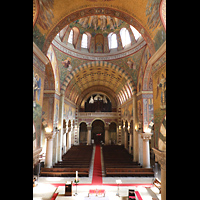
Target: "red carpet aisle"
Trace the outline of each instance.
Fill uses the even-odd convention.
[[[94,161],[93,174],[92,185],[102,185],[102,175],[101,160],[101,152],[100,145],[96,145],[96,147]]]

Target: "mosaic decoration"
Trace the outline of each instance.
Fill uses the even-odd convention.
[[[166,113],[166,65],[164,65],[164,66],[158,69],[153,75],[153,89],[154,115],[154,129],[155,147],[158,147],[158,143],[159,137],[158,139],[161,124]]]
[[[48,48],[48,47],[55,37],[60,30],[61,30],[67,25],[79,19],[87,16],[96,15],[108,15],[111,17],[116,17],[128,23],[137,29],[142,35],[142,36],[148,44],[151,53],[152,55],[155,51],[153,42],[150,36],[141,24],[138,23],[135,19],[123,12],[117,11],[115,9],[107,8],[103,7],[105,8],[97,7],[99,8],[85,8],[85,9],[74,12],[69,15],[65,17],[52,29],[50,34],[46,37],[46,40],[42,50],[45,54]]]

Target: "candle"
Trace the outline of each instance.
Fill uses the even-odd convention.
[[[76,180],[78,180],[78,171],[76,171]]]

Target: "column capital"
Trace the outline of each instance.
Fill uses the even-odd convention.
[[[92,126],[87,126],[87,130],[91,130],[92,128]]]
[[[55,131],[54,133],[53,131],[49,133],[45,132],[45,136],[49,141],[49,139],[53,139],[55,135]]]
[[[141,137],[144,141],[146,141],[150,140],[152,135],[154,134],[152,133],[147,133],[143,132],[145,133],[140,133]]]
[[[65,91],[63,90],[61,90],[60,95],[63,96],[65,95]]]
[[[157,161],[161,166],[162,169],[166,170],[166,151],[161,151],[157,149],[153,148],[152,148],[155,154],[155,160],[157,160]]]

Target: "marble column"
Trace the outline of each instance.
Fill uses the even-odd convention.
[[[67,138],[67,150],[65,151],[68,151],[71,147],[71,128],[68,129]]]
[[[150,168],[150,152],[149,145],[149,141],[151,138],[152,133],[141,133],[141,136],[143,140],[143,168]]]
[[[59,121],[58,125],[60,132],[59,130],[59,134],[58,149],[58,161],[62,161],[62,148],[63,132],[63,119],[64,103],[64,91],[61,91],[60,101],[59,110]]]
[[[130,136],[129,140],[130,138],[129,145],[129,154],[132,154],[132,146],[133,140],[132,142],[133,138],[133,134],[131,133],[130,132]]]
[[[63,128],[63,154],[65,154],[67,150],[66,143],[66,137],[67,133],[66,132],[66,128]]]
[[[128,149],[128,132],[125,128],[124,131],[124,141],[125,139],[124,144],[125,149],[129,150]]]
[[[49,132],[51,133],[45,133],[45,136],[47,140],[46,145],[46,151],[45,166],[47,168],[51,168],[52,166],[53,150],[53,139],[54,135],[53,132]]]
[[[155,161],[159,163],[161,167],[161,200],[166,200],[166,151],[161,151],[154,148],[152,148],[155,154]]]
[[[143,140],[141,136],[140,135],[141,131],[140,130],[137,132],[138,136],[138,161],[142,166],[143,164]]]
[[[91,145],[91,131],[92,127],[90,126],[88,126],[87,129],[87,145]]]
[[[109,145],[109,131],[108,133],[109,127],[107,126],[105,126],[105,145]]]
[[[56,162],[57,164],[57,153],[58,139],[58,134],[56,129],[55,131],[55,135],[53,139],[53,166]]]
[[[56,131],[55,138],[56,152],[55,159],[55,163],[59,162],[58,161],[58,142],[59,136],[58,131]]]
[[[136,127],[138,126],[137,113],[137,103],[136,96],[136,92],[134,92],[133,95],[133,160],[134,162],[138,162],[138,156],[139,158],[138,153],[138,135],[136,131]]]

